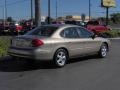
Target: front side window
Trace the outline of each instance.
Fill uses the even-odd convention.
[[[90,38],[93,34],[93,33],[83,28],[78,28],[77,30],[80,37],[83,38]]]
[[[68,28],[64,30],[61,32],[61,36],[67,38],[79,38],[79,35],[76,29],[77,28],[71,27],[69,28]]]

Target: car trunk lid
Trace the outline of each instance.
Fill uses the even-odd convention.
[[[19,36],[15,37],[12,41],[12,45],[13,47],[26,48],[32,48],[37,47],[41,45],[43,45],[43,43],[41,39],[45,38],[46,37],[42,37],[30,35],[22,35],[24,36]]]

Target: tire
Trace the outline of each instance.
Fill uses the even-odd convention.
[[[58,67],[64,67],[66,64],[69,58],[67,51],[63,49],[58,49],[55,54],[54,57],[54,65]]]
[[[99,50],[98,54],[100,58],[105,58],[106,57],[108,52],[108,48],[107,44],[103,43],[101,46],[100,50]]]

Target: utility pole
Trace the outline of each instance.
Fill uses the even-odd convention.
[[[50,20],[51,16],[51,4],[50,0],[48,0],[48,24],[52,23],[51,22]]]
[[[31,0],[31,19],[33,22],[33,0]]]
[[[35,0],[35,25],[37,26],[41,25],[41,12],[40,9],[41,11],[40,6],[40,1],[42,0]]]
[[[7,4],[6,6],[7,2],[6,0],[5,1],[5,7],[4,5],[5,11],[5,19],[7,19]]]
[[[56,0],[56,20],[57,22],[58,14],[58,1]]]
[[[3,9],[4,13],[4,31],[5,29],[7,17],[7,11],[6,0],[4,2],[4,11]]]
[[[91,18],[91,0],[89,0],[89,21]]]
[[[3,21],[5,18],[5,12],[4,7],[2,7],[3,17]]]

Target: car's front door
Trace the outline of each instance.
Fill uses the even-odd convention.
[[[75,56],[81,55],[79,54],[84,52],[84,43],[80,40],[79,35],[77,31],[76,27],[70,27],[65,29],[64,29],[62,33],[62,37],[66,38],[64,39],[65,41],[66,47],[68,48],[70,56],[73,57],[77,57]],[[81,52],[80,53],[80,51],[81,51]]]
[[[80,41],[84,42],[84,52],[85,54],[89,54],[95,52],[97,52],[99,50],[100,44],[101,43],[98,38],[94,38],[94,39],[90,36],[93,36],[93,33],[84,28],[80,27],[77,29],[79,36],[80,34]]]

